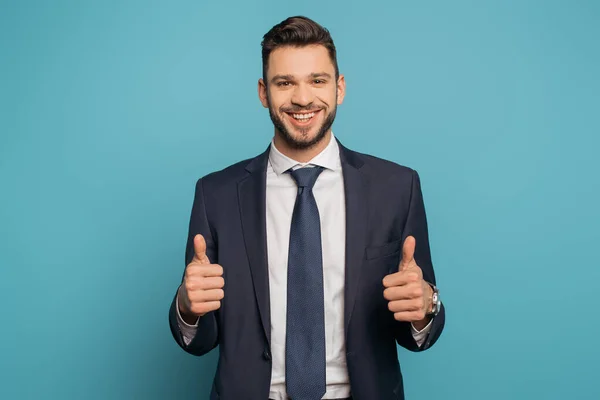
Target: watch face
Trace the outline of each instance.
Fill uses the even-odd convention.
[[[432,306],[430,314],[434,315],[435,316],[440,312],[441,308],[441,302],[438,289],[434,286],[432,285],[433,290],[432,299]]]
[[[434,316],[438,314],[440,310],[441,306],[441,302],[439,298],[439,295],[437,291],[436,291],[433,293],[432,304],[433,302],[432,313]]]

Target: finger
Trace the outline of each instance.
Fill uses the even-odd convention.
[[[221,277],[193,277],[186,281],[186,289],[190,291],[203,290],[218,289],[222,289],[224,286],[224,279]]]
[[[408,285],[393,287],[388,288],[384,290],[384,298],[389,301],[403,300],[416,299],[423,299],[423,290],[422,285],[417,283],[413,283]]]
[[[416,239],[412,236],[408,236],[405,240],[403,245],[402,254],[402,259],[399,266],[399,270],[401,271],[409,266],[414,259],[414,255],[416,243]]]
[[[223,277],[219,276],[215,276],[217,277],[205,277],[202,281],[202,289],[208,290],[211,289],[223,289],[224,285],[224,281]]]
[[[405,311],[403,312],[398,312],[394,313],[394,318],[398,321],[412,322],[419,321],[423,320],[425,317],[425,313],[422,311]]]
[[[195,314],[196,315],[202,315],[215,310],[219,309],[221,305],[221,301],[210,301],[212,302],[208,302],[196,303],[192,304],[190,308],[191,312]]]
[[[383,280],[383,286],[387,288],[406,285],[413,282],[417,282],[421,279],[418,269],[410,270],[403,270],[399,272],[387,275]]]
[[[203,265],[205,264],[200,265],[191,263],[186,269],[186,277],[218,277],[223,275],[223,268],[218,264],[213,264]]]
[[[188,296],[190,299],[191,303],[203,302],[218,301],[224,298],[224,289],[212,289],[210,290],[201,290],[190,292],[188,292]]]
[[[401,312],[416,312],[421,310],[423,306],[422,301],[416,300],[400,300],[392,301],[388,303],[388,309],[394,313]]]
[[[195,256],[196,260],[203,264],[210,264],[210,260],[208,258],[206,254],[206,242],[204,238],[201,234],[197,234],[194,238],[194,244]]]

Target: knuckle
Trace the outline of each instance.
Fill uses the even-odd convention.
[[[187,290],[186,289],[187,296],[190,302],[192,302],[196,300],[198,294],[197,292],[186,288]]]
[[[195,265],[192,262],[186,269],[185,276],[188,278],[192,278],[198,276],[201,270],[199,266]]]
[[[194,260],[187,265],[186,270],[187,273],[191,273],[195,272],[198,267],[198,265]]]
[[[197,304],[202,302],[203,300],[203,292],[200,290],[196,291],[191,291],[189,292],[189,296],[190,302],[195,303]]]
[[[191,304],[190,310],[195,314],[199,314],[203,312],[202,309],[202,304],[200,303],[195,302]]]
[[[213,304],[214,302],[196,302],[198,303],[194,303],[191,309],[193,313],[198,315],[207,313],[208,312],[212,311],[218,308],[217,304]]]
[[[193,281],[191,280],[186,279],[184,287],[185,287],[186,292],[191,292],[195,290],[195,286]]]

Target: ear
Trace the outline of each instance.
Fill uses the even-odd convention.
[[[268,108],[267,93],[267,87],[262,77],[258,81],[258,92],[259,98],[264,108]]]
[[[345,96],[346,86],[345,78],[344,75],[340,74],[340,75],[337,82],[337,104],[340,105],[342,104]]]

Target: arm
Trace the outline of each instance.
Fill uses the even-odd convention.
[[[219,310],[211,311],[198,318],[195,325],[187,324],[183,319],[190,319],[189,315],[182,315],[179,300],[180,285],[173,299],[169,312],[169,322],[172,335],[180,347],[188,353],[199,356],[207,353],[218,345],[218,328],[217,319]],[[202,178],[197,183],[190,221],[185,260],[186,265],[190,264],[195,257],[194,242],[195,234],[200,234],[204,237],[206,244],[206,255],[211,262],[217,263],[217,247],[210,228],[205,208]],[[183,285],[185,274],[182,278]]]
[[[424,205],[419,176],[417,172],[413,171],[410,202],[407,219],[404,227],[402,241],[412,235],[415,239],[414,261],[422,271],[422,280],[436,286],[436,279],[431,259],[426,215]],[[445,323],[445,309],[443,304],[440,311],[434,318],[426,316],[424,320],[411,322],[401,321],[396,321],[394,335],[399,345],[411,351],[422,351],[427,349],[435,343],[443,330]],[[415,333],[424,326],[424,334]]]

